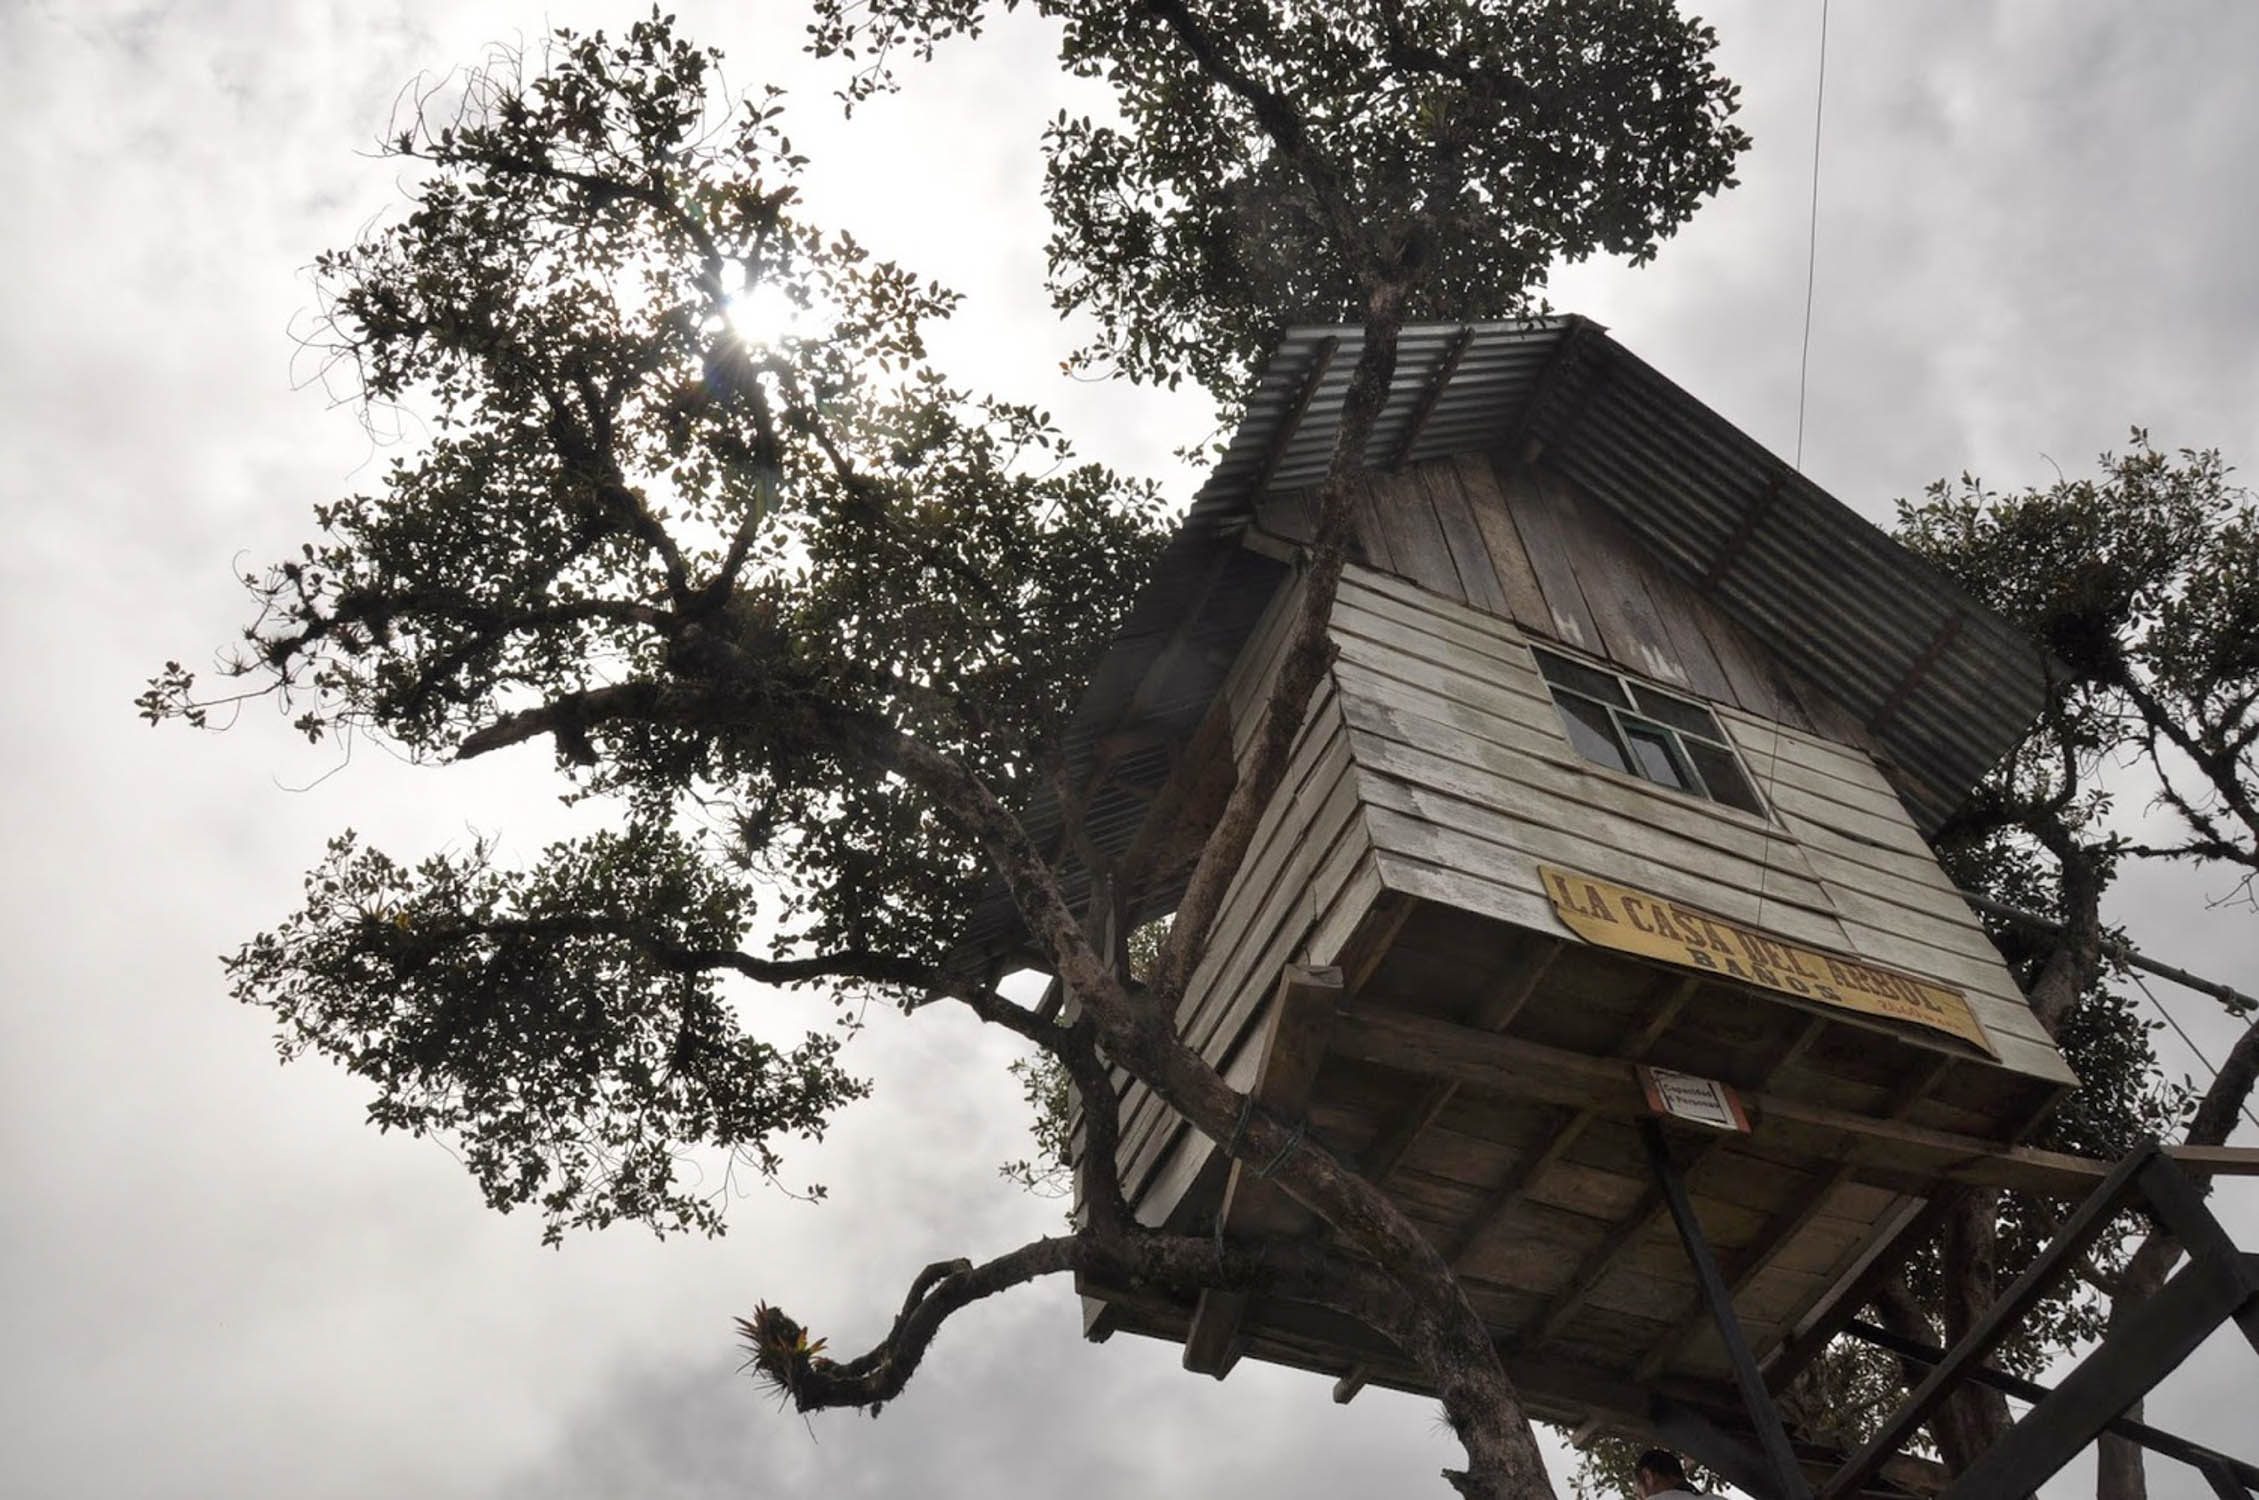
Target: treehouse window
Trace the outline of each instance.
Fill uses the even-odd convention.
[[[1709,708],[1547,650],[1532,648],[1570,740],[1581,756],[1607,768],[1760,816],[1764,805]]]

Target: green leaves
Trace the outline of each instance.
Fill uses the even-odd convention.
[[[306,880],[304,909],[225,961],[234,995],[275,1013],[281,1056],[323,1055],[374,1086],[371,1123],[450,1143],[495,1209],[537,1205],[551,1243],[566,1229],[636,1219],[658,1230],[719,1231],[726,1184],[683,1166],[695,1154],[774,1175],[780,1136],[819,1137],[830,1112],[866,1090],[837,1065],[838,1036],[812,1034],[787,1050],[746,1034],[718,982],[751,914],[742,891],[714,873],[687,840],[643,827],[548,848],[533,871],[498,869],[488,844],[407,867],[343,834]]]
[[[1033,10],[1061,24],[1061,65],[1111,89],[1116,122],[1062,116],[1046,130],[1051,287],[1061,310],[1091,315],[1101,330],[1081,361],[1143,380],[1195,379],[1225,400],[1239,399],[1254,363],[1288,323],[1362,321],[1378,308],[1412,320],[1498,318],[1526,312],[1551,263],[1610,252],[1643,262],[1709,196],[1727,185],[1748,137],[1730,123],[1738,93],[1709,63],[1715,35],[1662,0],[1371,0],[1319,6],[1284,0],[1034,0]],[[851,102],[894,84],[886,58],[978,31],[988,7],[971,0],[819,0],[811,50],[859,64],[845,92]]]
[[[776,93],[724,96],[716,59],[655,14],[616,38],[558,30],[536,56],[505,56],[410,99],[382,139],[409,182],[402,213],[316,262],[328,374],[377,421],[428,435],[370,489],[318,508],[319,540],[244,579],[255,613],[215,699],[175,664],[151,683],[142,712],[204,724],[216,704],[271,693],[307,735],[366,732],[432,761],[549,739],[572,796],[613,799],[630,829],[506,870],[485,847],[411,868],[343,842],[318,871],[305,910],[230,961],[239,994],[275,1010],[287,1053],[322,1053],[372,1081],[380,1125],[451,1137],[496,1205],[539,1204],[552,1229],[624,1218],[711,1229],[712,1203],[676,1185],[678,1154],[716,1148],[772,1170],[771,1139],[808,1132],[857,1091],[818,1039],[782,1053],[735,1031],[716,974],[878,987],[897,999],[959,941],[988,857],[966,830],[894,773],[905,740],[1020,806],[1056,770],[1058,734],[1166,528],[1161,496],[1078,460],[1041,410],[956,389],[924,366],[925,330],[956,297],[802,214]],[[1118,122],[1060,121],[1052,132],[1053,290],[1101,330],[1092,354],[1137,377],[1203,379],[1230,396],[1276,326],[1312,316],[1488,316],[1519,310],[1553,256],[1646,252],[1724,181],[1742,143],[1704,31],[1649,0],[1306,7],[1251,0],[1041,1],[1062,26],[1063,65],[1114,90]],[[885,59],[981,27],[978,0],[825,3],[812,42],[857,62],[850,99],[886,85]],[[771,956],[738,951],[753,888],[778,891]]]
[[[216,705],[272,694],[310,738],[356,730],[436,761],[548,738],[573,796],[613,799],[629,827],[506,869],[487,845],[410,866],[341,839],[308,884],[306,908],[228,961],[237,995],[274,1011],[285,1056],[326,1055],[371,1083],[376,1124],[451,1140],[494,1206],[538,1205],[549,1233],[631,1217],[663,1230],[718,1228],[721,1195],[684,1175],[682,1159],[715,1155],[773,1173],[781,1137],[818,1134],[830,1112],[860,1094],[825,1036],[783,1049],[747,1035],[719,986],[725,974],[915,998],[956,940],[981,882],[980,849],[893,775],[874,750],[904,732],[973,769],[1006,797],[1027,794],[1162,532],[1154,491],[1078,462],[1041,411],[956,390],[922,366],[924,325],[954,308],[953,294],[798,216],[774,92],[735,102],[714,92],[716,61],[654,18],[617,40],[558,32],[540,59],[506,59],[418,102],[391,145],[415,172],[402,215],[318,262],[328,355],[372,414],[406,406],[431,434],[369,490],[317,508],[320,539],[243,579],[256,611],[216,698],[171,662],[139,701],[144,716],[206,725]],[[766,954],[741,951],[756,887],[776,889]],[[754,329],[741,300],[751,290],[795,324]]]
[[[2100,475],[2011,495],[1991,493],[1972,478],[1932,485],[1921,504],[1899,503],[1900,537],[2043,645],[2067,673],[2059,686],[2059,745],[2023,753],[2008,774],[2022,777],[2027,801],[2071,780],[2091,782],[2095,768],[2141,757],[2181,827],[2179,839],[2142,848],[2169,857],[2224,861],[2259,872],[2259,569],[2259,522],[2217,451],[2162,453],[2136,428],[2130,452],[2100,457]],[[2108,804],[2090,801],[2087,816],[2098,817]],[[2066,755],[2082,769],[2067,773]]]
[[[1940,857],[1958,885],[2065,922],[2072,936],[2044,939],[2012,924],[1990,923],[1995,941],[2042,1013],[2082,1085],[2053,1110],[2034,1143],[2106,1159],[2121,1155],[2139,1137],[2176,1135],[2189,1119],[2193,1092],[2161,1075],[2147,1022],[2112,984],[2107,961],[2092,937],[2104,893],[2132,859],[2161,856],[2259,870],[2259,722],[2252,710],[2259,693],[2259,571],[2252,568],[2253,509],[2216,452],[2161,453],[2136,429],[2128,453],[2102,455],[2097,475],[2012,494],[1991,493],[1971,477],[1932,485],[1921,503],[1899,503],[1899,537],[2027,634],[2051,656],[2051,702],[2030,736],[1987,777],[1941,835]],[[2012,1367],[2034,1369],[2055,1349],[2100,1334],[2103,1306],[2075,1284],[2050,1297],[2034,1326],[2004,1351]],[[2052,1233],[2052,1219],[2011,1198],[1999,1222],[2002,1269],[2025,1265]],[[2161,803],[2180,824],[2152,843],[2135,842],[2114,817],[2118,800]],[[2113,1238],[2093,1256],[2106,1279],[2124,1266],[2128,1244]],[[1928,1266],[1915,1290],[1934,1296],[1951,1280],[1948,1267]]]

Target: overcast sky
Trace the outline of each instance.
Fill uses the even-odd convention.
[[[6,625],[0,925],[0,1493],[27,1496],[543,1497],[769,1495],[1354,1497],[1429,1493],[1456,1452],[1427,1404],[1375,1392],[1337,1409],[1323,1380],[1245,1364],[1223,1385],[1179,1371],[1172,1350],[1130,1339],[1084,1345],[1064,1286],[1026,1290],[954,1320],[910,1392],[879,1419],[782,1415],[734,1377],[728,1322],[765,1297],[853,1350],[877,1336],[919,1264],[1006,1249],[1058,1217],[997,1180],[996,1164],[1027,1149],[1000,1070],[1011,1053],[948,1010],[876,1021],[852,1052],[881,1090],[790,1168],[833,1189],[821,1209],[755,1192],[721,1242],[656,1244],[626,1229],[543,1251],[534,1221],[494,1217],[440,1148],[363,1129],[361,1090],[317,1066],[277,1068],[261,1019],[226,1000],[215,956],[285,913],[323,838],[348,823],[403,854],[496,832],[521,853],[569,826],[540,753],[418,772],[365,745],[344,771],[258,713],[225,738],[141,726],[130,700],[167,656],[199,661],[244,622],[230,567],[300,541],[313,504],[371,480],[384,455],[294,367],[290,330],[310,299],[302,268],[393,202],[392,176],[364,153],[404,81],[550,24],[624,25],[636,5],[0,1],[0,618]],[[1873,518],[1931,478],[1970,469],[2005,487],[2085,468],[2132,425],[2259,464],[2259,284],[2253,277],[2259,9],[2243,5],[1845,4],[1831,17],[1805,468]],[[727,49],[735,83],[787,83],[816,213],[970,294],[935,353],[958,380],[1048,405],[1095,457],[1190,488],[1166,454],[1206,428],[1200,401],[1060,378],[1071,341],[1040,292],[1039,123],[1079,99],[1053,76],[1043,28],[1015,20],[844,124],[799,45],[796,4],[681,5],[684,30]],[[1645,269],[1573,267],[1553,292],[1781,454],[1794,452],[1819,7],[1776,2],[1713,11],[1756,145],[1733,190]],[[2259,991],[2253,916],[2207,908],[2204,880],[2149,878],[2124,889],[2115,911],[2157,956]],[[2259,1358],[2217,1339],[2153,1403],[2152,1418],[2259,1458],[2248,1433]],[[2234,1030],[2208,1003],[2159,987],[2216,1056]],[[2247,1245],[2259,1245],[2259,1182],[2224,1189]],[[2201,1494],[2187,1472],[2160,1466],[2153,1494]]]

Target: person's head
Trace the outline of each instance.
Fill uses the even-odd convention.
[[[1636,1462],[1635,1477],[1640,1494],[1644,1497],[1675,1489],[1685,1489],[1687,1481],[1684,1469],[1678,1457],[1669,1450],[1655,1449],[1643,1452]]]

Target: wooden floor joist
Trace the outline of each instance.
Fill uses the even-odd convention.
[[[1491,1031],[1505,1031],[1536,991],[1565,946],[1557,940],[1534,935],[1493,980],[1467,1023]],[[1456,1094],[1460,1085],[1448,1080],[1431,1081],[1406,1110],[1364,1153],[1361,1173],[1376,1184],[1383,1184],[1418,1138]]]
[[[1587,1109],[1574,1111],[1557,1130],[1543,1152],[1506,1178],[1469,1219],[1463,1232],[1446,1249],[1446,1257],[1457,1269],[1529,1194],[1601,1115],[1596,1111]],[[1671,980],[1649,1019],[1624,1050],[1626,1060],[1636,1062],[1646,1058],[1653,1046],[1675,1021],[1701,982],[1690,977]]]
[[[1927,1193],[1946,1183],[2002,1187],[2081,1199],[2108,1174],[2110,1163],[1875,1118],[1783,1096],[1754,1092],[1741,1096],[1758,1137],[1826,1138],[1862,1181],[1900,1191]],[[1529,1100],[1595,1108],[1611,1117],[1637,1121],[1649,1110],[1631,1063],[1557,1048],[1405,1013],[1352,1004],[1337,1022],[1335,1049],[1344,1056],[1404,1071],[1512,1094]]]
[[[1839,1189],[1853,1181],[1852,1168],[1839,1165],[1817,1188],[1783,1210],[1761,1229],[1756,1240],[1747,1248],[1728,1284],[1730,1293],[1738,1298],[1803,1232],[1821,1214]],[[1641,1362],[1635,1378],[1650,1379],[1709,1321],[1707,1312],[1698,1303]],[[1950,1059],[1940,1059],[1928,1072],[1902,1090],[1892,1104],[1887,1117],[1899,1120],[1940,1085],[1955,1065]]]
[[[1568,1284],[1535,1318],[1529,1338],[1533,1347],[1553,1340],[1608,1276],[1668,1222],[1668,1207],[1661,1187],[1650,1187],[1628,1221],[1609,1235],[1579,1266]],[[1816,1016],[1804,1027],[1792,1044],[1764,1070],[1768,1079],[1799,1057],[1825,1031],[1827,1023]],[[1732,1137],[1719,1136],[1694,1148],[1680,1169],[1689,1179],[1701,1164]]]

